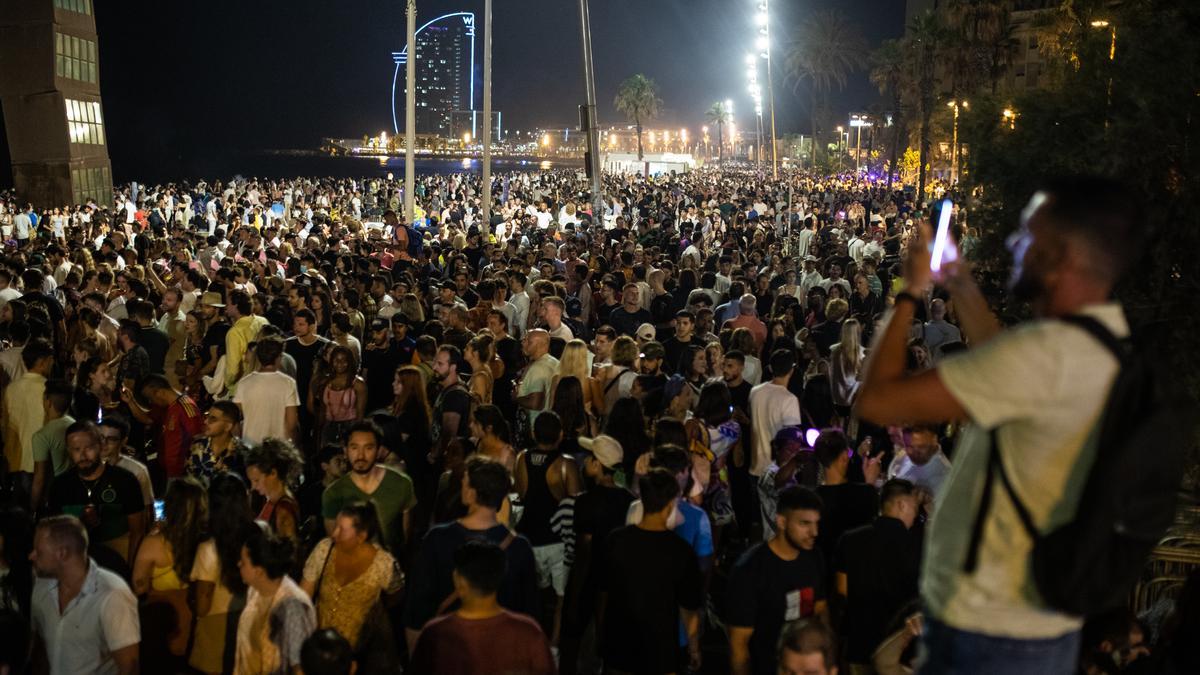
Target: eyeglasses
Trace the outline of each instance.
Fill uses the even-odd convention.
[[[101,438],[106,442],[119,442],[123,441],[122,436],[118,435],[106,434],[101,434]]]

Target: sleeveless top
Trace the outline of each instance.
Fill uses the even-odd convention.
[[[154,564],[152,568],[151,585],[151,589],[155,591],[167,591],[182,590],[187,588],[188,584],[179,578],[173,566],[173,555],[169,550],[165,550],[169,565],[162,567]]]
[[[561,455],[538,452],[530,449],[524,456],[524,462],[528,478],[526,492],[524,496],[524,511],[517,525],[517,531],[527,537],[534,547],[557,543],[561,540],[552,530],[550,521],[558,507],[558,503],[550,491],[547,479],[547,472],[551,464]]]
[[[329,387],[325,388],[322,398],[326,408],[326,416],[329,421],[339,422],[355,420],[357,416],[356,405],[356,393],[352,382],[350,387],[340,390]]]

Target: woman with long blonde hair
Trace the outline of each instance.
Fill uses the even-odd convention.
[[[551,381],[551,386],[548,400],[553,401],[556,389],[560,380],[565,377],[576,377],[582,386],[590,382],[591,372],[588,361],[589,352],[586,343],[582,340],[577,338],[570,340],[565,346],[559,364],[558,372]],[[593,386],[583,386],[584,400],[584,408],[589,416],[594,417],[596,408],[593,398],[594,394]]]
[[[861,324],[857,319],[849,318],[842,323],[840,342],[832,346],[830,360],[830,378],[833,402],[836,412],[844,418],[848,418],[859,386],[859,374],[865,358],[865,350],[861,343]]]

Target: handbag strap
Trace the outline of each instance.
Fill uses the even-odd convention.
[[[334,548],[332,540],[330,540],[330,545],[324,560],[322,564],[320,573],[316,582],[312,599],[314,606],[319,602],[320,591],[327,566],[329,562]]]

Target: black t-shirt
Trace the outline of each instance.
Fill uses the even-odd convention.
[[[230,327],[229,323],[222,321],[210,325],[207,329],[202,343],[204,355],[204,362],[207,364],[209,356],[212,352],[212,347],[216,347],[217,351],[217,358],[225,354],[226,342],[226,337]]]
[[[653,318],[649,311],[641,308],[632,313],[628,312],[623,306],[614,309],[609,313],[608,322],[620,335],[634,336],[638,327],[644,323],[652,323]]]
[[[817,545],[827,560],[832,560],[838,541],[845,532],[870,523],[877,517],[879,511],[878,494],[874,487],[863,483],[853,483],[849,482],[837,485],[822,485],[816,489],[823,502]]]
[[[150,362],[150,372],[161,374],[165,372],[165,359],[170,347],[170,340],[166,333],[154,326],[143,326],[139,332],[137,341],[147,352]]]
[[[128,516],[141,512],[145,507],[140,486],[133,474],[119,467],[105,465],[103,474],[92,482],[81,479],[77,469],[73,467],[52,481],[48,496],[48,504],[50,513],[75,515],[87,526],[90,539],[96,542],[107,542],[118,538],[128,533]]]
[[[749,382],[743,380],[741,384],[737,386],[728,386],[730,392],[733,405],[741,410],[748,416],[750,411],[749,398],[752,387]]]
[[[306,410],[305,404],[313,375],[315,362],[321,352],[329,342],[326,338],[318,337],[316,341],[309,345],[303,345],[296,336],[286,339],[285,346],[285,352],[293,357],[296,363],[296,380],[298,392],[301,403],[300,410]]]
[[[401,364],[401,356],[399,350],[394,347],[390,340],[384,348],[375,348],[373,343],[364,346],[362,353],[362,367],[366,372],[366,383],[368,395],[367,404],[367,410],[373,410],[387,406],[393,399],[393,390],[392,386],[396,370]]]
[[[460,416],[457,433],[460,438],[469,437],[469,421],[468,417],[471,401],[470,395],[465,385],[458,383],[442,391],[437,397],[433,411],[434,417],[432,421],[433,432],[431,436],[434,443],[438,443],[441,439],[443,415],[447,413],[456,413]]]
[[[631,673],[657,673],[678,672],[679,609],[698,610],[703,602],[702,579],[696,555],[687,542],[672,531],[649,531],[630,525],[609,533],[604,563],[596,568],[598,587],[608,592],[606,610],[603,617],[604,641],[601,650],[606,666]]]
[[[663,365],[663,370],[667,372],[676,373],[682,373],[680,366],[680,360],[688,346],[693,346],[702,347],[704,346],[697,336],[693,335],[688,340],[682,341],[676,337],[672,337],[662,343],[665,353],[665,359]]]
[[[731,571],[728,583],[728,624],[733,626],[754,628],[749,647],[753,672],[760,675],[774,675],[778,639],[784,623],[815,614],[817,602],[825,600],[825,570],[821,555],[818,550],[801,551],[795,560],[788,561],[780,559],[765,542],[756,545],[744,553]]]
[[[456,521],[435,526],[428,531],[419,549],[419,553],[411,572],[408,600],[404,610],[404,621],[407,628],[418,630],[437,614],[438,606],[453,592],[452,573],[454,552],[468,540],[483,540],[500,545],[510,533],[502,524],[483,531],[470,530]],[[506,549],[506,569],[498,594],[499,602],[505,609],[534,616],[540,609],[536,571],[532,548],[527,539],[517,535]],[[455,602],[447,611],[458,608]]]
[[[573,525],[577,536],[591,535],[591,554],[588,579],[584,580],[587,588],[593,589],[595,585],[597,570],[603,563],[608,534],[625,524],[628,508],[634,497],[629,491],[622,488],[597,485],[577,496],[575,501]]]
[[[848,596],[844,624],[847,646],[847,658],[852,663],[861,664],[870,663],[873,652],[885,638],[887,627],[905,605],[917,597],[922,543],[917,532],[907,529],[901,521],[888,517],[879,517],[874,523],[846,532],[837,546],[833,567],[835,571],[847,575]]]

